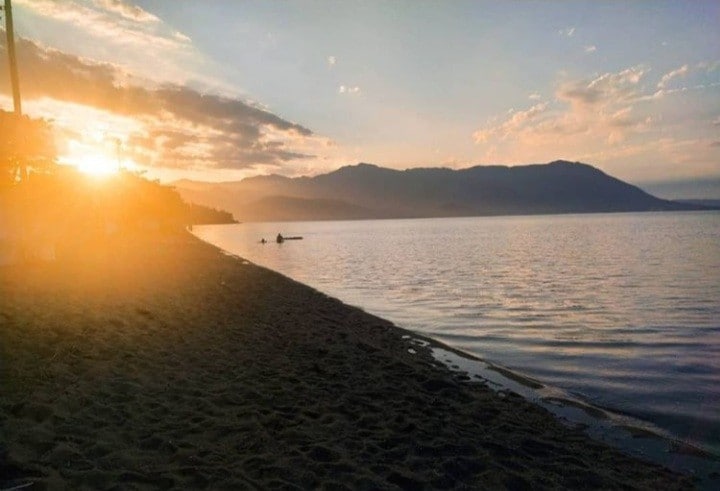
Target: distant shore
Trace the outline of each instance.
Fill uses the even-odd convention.
[[[119,487],[145,489],[189,488],[254,489],[421,489],[425,488],[526,489],[559,488],[691,489],[693,481],[661,467],[629,457],[564,426],[544,410],[510,393],[498,394],[482,384],[469,382],[438,364],[427,349],[408,345],[404,330],[278,274],[227,255],[186,233],[134,239],[70,262],[5,266],[0,271],[0,489],[34,483],[33,489]]]

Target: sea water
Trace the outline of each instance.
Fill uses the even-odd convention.
[[[685,212],[681,213],[644,213],[318,222],[257,223],[196,227],[195,234],[227,251],[274,270],[412,330],[560,388],[589,403],[647,421],[680,439],[720,453],[720,212]],[[302,236],[303,240],[275,244],[275,235]]]

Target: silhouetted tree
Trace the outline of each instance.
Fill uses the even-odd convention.
[[[23,170],[46,171],[55,164],[56,151],[50,123],[42,119],[33,119],[26,116],[18,116],[14,113],[0,110],[0,186],[6,186],[27,179],[27,171]]]

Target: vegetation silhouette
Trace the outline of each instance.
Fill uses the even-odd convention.
[[[14,113],[0,110],[0,173],[0,188],[6,188],[15,183],[27,178],[27,169],[32,169],[38,172],[45,172],[55,165],[56,159],[56,149],[52,135],[52,127],[49,121],[42,119],[33,119],[27,116],[21,116]]]
[[[189,225],[203,223],[233,223],[234,219],[230,213],[184,202],[178,193],[172,188],[144,178],[140,174],[122,170],[113,175],[101,177],[86,175],[71,166],[57,164],[56,151],[51,134],[52,126],[48,121],[35,119],[0,111],[0,127],[3,137],[0,141],[0,238],[18,259],[81,257],[112,249],[126,241],[145,236],[167,235],[180,231]]]

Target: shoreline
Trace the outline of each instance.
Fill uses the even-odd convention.
[[[0,282],[0,356],[2,439],[0,443],[0,489],[33,483],[30,489],[121,486],[140,488],[400,488],[574,488],[688,489],[694,487],[690,478],[628,456],[562,424],[546,410],[510,392],[500,395],[483,382],[469,382],[434,359],[430,346],[410,345],[406,337],[417,335],[284,276],[229,255],[187,233],[171,236],[136,239],[115,250],[68,264],[5,266]]]
[[[636,214],[625,217],[604,216],[594,225],[575,217],[524,221],[513,226],[513,220],[444,220],[376,222],[322,222],[255,224],[196,228],[196,235],[232,253],[289,276],[373,314],[491,362],[514,368],[597,408],[618,414],[660,434],[720,456],[720,420],[717,416],[718,389],[712,383],[719,373],[713,353],[716,342],[713,270],[712,241],[694,232],[715,223],[716,214],[694,213],[693,217],[667,213],[645,218]],[[279,231],[308,236],[301,248],[257,247],[254,239]],[[629,242],[635,245],[626,256],[606,252]],[[589,249],[567,246],[571,237],[582,237]],[[502,244],[516,241],[520,248],[510,255]],[[645,223],[645,235],[632,232]],[[689,248],[697,260],[685,261]],[[638,269],[647,254],[654,259]],[[387,270],[385,257],[393,259],[393,267]],[[578,260],[555,260],[553,254]],[[604,248],[604,236],[615,237]],[[440,233],[456,239],[438,239]],[[645,244],[654,233],[658,240]],[[638,274],[647,279],[638,283]]]

